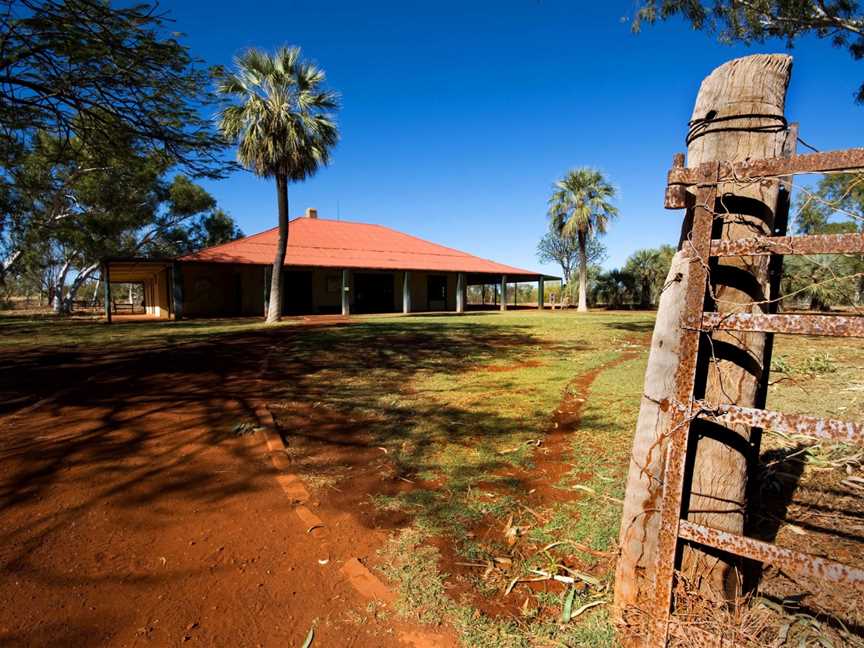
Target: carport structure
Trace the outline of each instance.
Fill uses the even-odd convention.
[[[174,259],[148,259],[121,257],[103,258],[101,271],[103,281],[105,314],[107,321],[111,323],[113,302],[110,288],[112,284],[140,284],[143,288],[145,316],[155,319],[173,319],[176,315],[174,294]]]

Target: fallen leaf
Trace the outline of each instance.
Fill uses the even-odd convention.
[[[563,607],[561,621],[564,623],[568,623],[572,615],[572,606],[576,591],[575,588],[570,588],[567,593]]]
[[[314,627],[311,627],[306,637],[304,642],[300,648],[310,648],[313,642],[314,638]]]
[[[596,600],[598,601],[589,602],[582,606],[572,613],[571,619],[576,618],[589,609],[603,603],[603,600]]]

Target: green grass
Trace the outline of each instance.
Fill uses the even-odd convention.
[[[115,322],[110,325],[96,318],[60,318],[48,315],[42,316],[22,316],[6,311],[0,311],[0,349],[13,348],[18,351],[40,351],[60,348],[84,350],[108,348],[114,350],[158,348],[185,341],[205,340],[214,336],[234,334],[264,329],[266,325],[259,319],[221,319],[138,322]],[[289,320],[277,326],[290,326],[295,324]]]
[[[366,446],[383,448],[391,472],[422,485],[396,493],[371,492],[368,499],[382,512],[402,511],[410,521],[382,548],[378,568],[399,590],[399,613],[424,623],[451,623],[466,646],[616,646],[608,611],[613,561],[632,435],[638,411],[653,315],[644,313],[513,312],[464,315],[356,318],[351,326],[304,328],[274,338],[270,364],[271,408],[290,436],[294,418],[328,434],[346,429],[363,437]],[[853,340],[777,337],[768,407],[853,420],[864,418],[864,349]],[[272,329],[257,320],[210,320],[106,325],[95,321],[2,316],[0,320],[0,346],[27,352],[68,346],[84,349],[154,349],[182,342],[226,338]],[[601,367],[586,393],[580,424],[558,458],[567,466],[554,488],[561,496],[534,502],[523,483],[542,455],[552,416],[575,379]],[[534,593],[520,584],[505,598],[503,591],[514,577],[532,575],[531,569],[560,570],[562,564],[600,582],[580,588],[572,608],[597,600],[605,601],[568,623],[560,623],[564,594]],[[312,489],[333,494],[353,478],[338,465],[317,466],[314,455],[299,455],[294,465]],[[452,575],[442,571],[453,558],[467,562],[484,562],[507,556],[512,564],[468,577],[474,597],[452,594]],[[477,599],[517,601],[515,616],[489,616],[479,611]],[[509,545],[503,532],[508,522],[519,530],[517,543]],[[298,322],[289,320],[281,326],[287,331]],[[443,558],[438,547],[450,548]]]
[[[573,607],[610,597],[612,560],[573,550],[573,542],[610,554],[616,543],[627,460],[639,402],[653,315],[642,313],[541,313],[521,311],[456,317],[371,318],[348,327],[311,329],[282,347],[272,369],[281,379],[274,395],[274,413],[289,429],[298,404],[311,405],[324,422],[340,418],[361,422],[367,444],[382,447],[400,475],[436,485],[393,494],[371,494],[372,502],[382,510],[409,513],[411,524],[391,539],[379,562],[385,576],[399,587],[401,613],[427,623],[451,622],[467,646],[616,645],[605,605],[594,607],[566,625],[559,622],[563,598],[556,594],[534,594],[519,584],[505,598],[518,608],[527,596],[532,599],[524,614],[491,617],[480,613],[473,600],[446,596],[448,579],[436,546],[449,545],[457,560],[472,562],[508,556],[513,563],[484,579],[482,568],[469,582],[474,591],[492,600],[504,597],[503,590],[515,576],[532,576],[531,569],[558,569],[562,562],[601,581],[576,595]],[[545,448],[532,443],[546,438],[555,411],[574,379],[620,358],[626,352],[633,358],[599,373],[586,394],[582,425],[573,434],[558,459],[570,465],[556,485],[559,496],[535,503],[523,483]],[[503,534],[508,520],[520,529],[520,539],[511,547]],[[313,456],[309,458],[307,478],[317,474]],[[538,551],[551,542],[563,542],[544,553]],[[302,458],[295,464],[302,473],[305,465]]]
[[[800,412],[812,415],[852,420],[864,420],[864,347],[859,340],[822,337],[776,336],[772,366],[772,386],[769,390],[767,407],[788,412]]]

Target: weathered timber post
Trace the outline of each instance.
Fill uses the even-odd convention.
[[[411,312],[411,276],[410,272],[406,271],[403,274],[403,313],[407,314]]]
[[[456,313],[464,313],[465,307],[465,274],[461,272],[457,274],[456,303]]]
[[[618,620],[626,622],[628,608],[639,606],[653,586],[665,438],[660,435],[667,430],[676,369],[679,361],[680,323],[689,272],[688,264],[681,251],[688,241],[692,217],[692,200],[684,220],[678,252],[674,257],[659,304],[632,451],[620,532],[620,555],[616,572],[615,613]],[[711,161],[780,157],[787,135],[784,113],[785,97],[791,71],[791,57],[784,55],[756,55],[730,61],[714,70],[702,83],[695,104],[688,137],[688,167]],[[735,426],[734,430],[700,424],[692,429],[697,445],[692,487],[688,510],[713,512],[684,515],[692,521],[735,533],[742,532],[748,458],[750,431],[746,426]],[[765,335],[758,333],[713,334],[713,359],[702,371],[701,382],[706,400],[756,407],[759,378],[765,355]],[[722,214],[722,222],[714,224],[717,238],[734,238],[772,233],[773,217],[779,196],[777,180],[746,185],[728,183],[718,187],[718,206],[710,206]],[[717,311],[761,312],[761,307],[749,304],[769,296],[768,257],[744,257],[710,266]],[[734,565],[691,549],[686,552],[682,567],[687,576],[698,578],[705,591],[714,591],[731,600],[741,589]],[[737,434],[744,440],[745,452],[733,444]]]
[[[501,295],[500,302],[500,311],[507,311],[506,294],[506,275],[501,275],[500,288]]]
[[[544,308],[544,278],[541,276],[538,280],[538,309],[541,310]]]
[[[103,264],[102,274],[104,281],[104,303],[107,324],[112,324],[111,299],[110,274],[109,264],[106,260]]]
[[[341,293],[341,311],[343,316],[347,316],[350,315],[350,299],[349,301],[350,293],[349,294],[350,286],[350,272],[347,268],[342,270]]]

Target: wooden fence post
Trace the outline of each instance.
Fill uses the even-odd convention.
[[[680,248],[688,244],[693,209],[691,197],[679,244],[661,297],[652,340],[641,406],[635,434],[622,518],[615,592],[616,619],[627,622],[627,610],[645,601],[652,588],[659,518],[657,509],[666,441],[659,432],[668,428],[680,338],[679,322],[690,270]],[[791,57],[784,55],[756,55],[730,61],[714,70],[701,84],[687,136],[689,168],[710,161],[781,157],[787,136],[784,114],[785,96],[791,72]],[[689,509],[719,511],[714,513],[685,515],[687,519],[739,534],[742,528],[748,454],[759,450],[751,447],[745,453],[724,442],[738,434],[747,442],[751,431],[745,426],[735,426],[734,432],[699,427],[692,436],[697,442],[692,489],[701,494],[690,499]],[[700,370],[705,396],[716,401],[724,390],[723,401],[746,406],[756,405],[759,369],[765,358],[765,334],[714,334],[714,358]],[[723,239],[770,233],[778,198],[777,181],[747,185],[721,185],[717,204],[708,208],[725,212],[715,235]],[[770,295],[768,258],[747,257],[711,267],[711,282],[719,311],[740,310],[760,313],[760,306],[745,305]],[[705,562],[703,552],[689,549],[682,567],[706,588],[731,599],[741,590],[734,563],[715,558]]]

